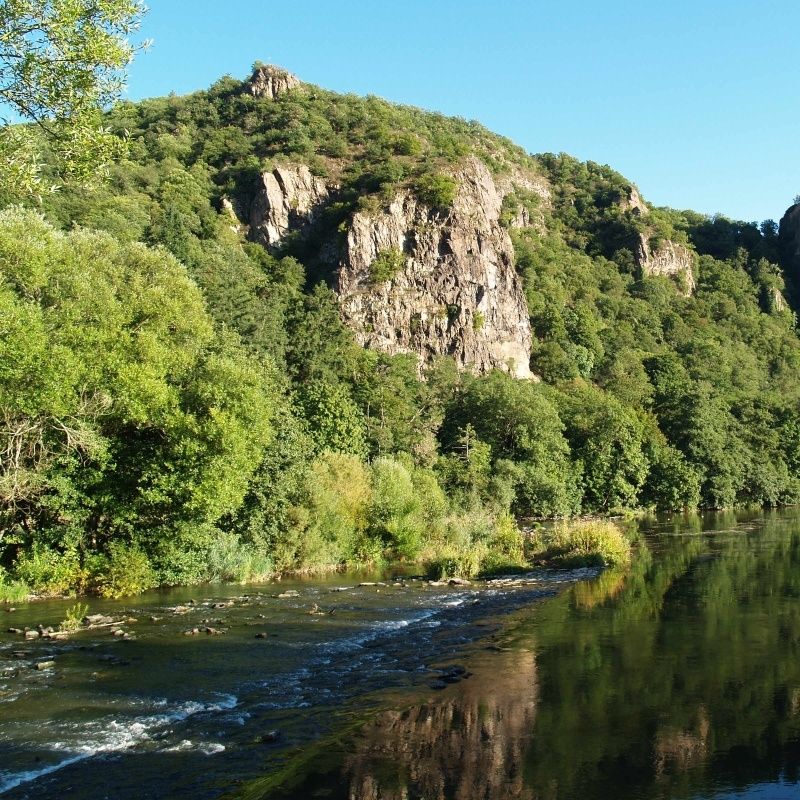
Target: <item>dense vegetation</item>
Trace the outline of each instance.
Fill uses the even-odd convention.
[[[40,591],[97,590],[112,596],[163,583],[256,577],[272,571],[394,559],[428,560],[434,570],[471,572],[525,558],[514,516],[545,518],[633,509],[792,503],[800,499],[800,347],[793,314],[783,300],[774,224],[750,225],[655,208],[644,219],[624,204],[632,187],[611,169],[561,156],[532,157],[474,123],[310,87],[272,101],[251,96],[240,82],[226,77],[204,93],[117,105],[107,119],[112,131],[129,136],[129,151],[103,186],[50,193],[34,211],[10,204],[0,215],[0,565],[0,583],[24,582]],[[551,181],[552,208],[519,195],[541,225],[512,232],[535,335],[532,368],[542,383],[516,381],[503,374],[465,375],[443,358],[419,381],[415,359],[361,350],[341,321],[327,268],[315,260],[310,242],[290,239],[277,254],[244,241],[222,198],[246,205],[260,172],[283,159],[300,160],[342,186],[316,234],[335,241],[353,211],[379,207],[400,185],[413,189],[432,209],[449,205],[455,187],[446,168],[473,152],[496,172],[522,167]],[[697,250],[696,291],[689,297],[668,278],[642,276],[632,255],[640,235],[683,242]],[[399,265],[390,251],[375,268],[374,281],[386,280]]]

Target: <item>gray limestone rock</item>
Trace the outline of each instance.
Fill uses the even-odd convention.
[[[288,233],[302,228],[313,220],[314,214],[328,200],[329,192],[323,179],[312,175],[308,167],[302,164],[277,166],[271,171],[262,174],[257,192],[250,207],[250,238],[266,246],[275,246]]]
[[[256,68],[249,81],[249,92],[256,97],[265,97],[274,100],[281,95],[301,85],[301,81],[297,77],[285,70],[274,65],[263,65]]]
[[[678,278],[682,294],[689,297],[693,292],[696,284],[693,272],[694,255],[688,248],[669,240],[662,240],[656,247],[652,247],[647,237],[642,234],[636,254],[637,263],[645,275],[658,275]]]
[[[400,192],[385,209],[375,213],[356,212],[348,232],[337,284],[343,316],[362,345],[390,354],[413,353],[424,363],[438,355],[453,355],[459,367],[482,373],[498,367],[519,378],[532,378],[529,367],[532,338],[527,307],[520,279],[514,268],[514,255],[511,240],[499,221],[503,196],[486,166],[476,158],[469,158],[452,174],[459,186],[452,206],[445,213],[427,208],[410,192]],[[374,264],[381,259],[393,262],[397,270],[385,280],[376,280]]]

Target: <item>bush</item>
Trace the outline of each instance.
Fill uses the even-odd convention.
[[[213,541],[208,554],[208,580],[217,582],[230,581],[240,583],[246,583],[265,579],[274,572],[274,565],[270,558],[251,545],[242,542],[238,535],[227,532],[220,532],[219,536]]]
[[[84,584],[86,576],[81,567],[77,551],[69,550],[63,553],[41,544],[35,544],[30,551],[21,555],[16,564],[15,574],[18,581],[31,587],[35,593],[46,595],[58,595],[72,592]]]
[[[60,624],[60,630],[68,632],[73,632],[77,630],[81,627],[83,619],[87,615],[89,608],[87,604],[76,603],[75,605],[67,609],[65,618]]]
[[[369,280],[371,284],[377,284],[387,282],[404,269],[405,265],[405,256],[398,248],[390,248],[380,252],[371,264],[370,269]]]
[[[313,464],[308,474],[303,492],[305,498],[295,507],[293,518],[297,530],[293,567],[303,569],[335,566],[353,560],[362,560],[364,550],[363,541],[367,523],[367,514],[372,495],[370,475],[363,463],[355,456],[329,451],[322,454]]]
[[[620,529],[611,522],[598,520],[559,524],[551,529],[540,529],[533,540],[534,555],[562,566],[618,566],[630,563],[631,555],[631,546],[629,541]]]
[[[419,200],[434,210],[443,211],[452,206],[456,196],[458,185],[455,179],[450,176],[442,174],[425,173],[417,179],[414,188]]]
[[[373,486],[374,491],[372,504],[369,511],[369,530],[371,535],[380,539],[401,558],[414,559],[418,556],[421,549],[424,529],[423,510],[412,479],[411,471],[402,464],[390,458],[382,457],[375,460],[372,469]]]
[[[145,553],[137,547],[117,542],[110,544],[107,556],[97,563],[99,567],[102,562],[102,570],[96,580],[97,591],[103,597],[115,599],[140,593],[158,584],[157,575]]]
[[[26,584],[21,581],[15,580],[10,580],[4,569],[0,568],[0,602],[14,603],[26,600],[30,594],[30,589]]]

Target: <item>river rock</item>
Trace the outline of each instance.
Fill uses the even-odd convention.
[[[23,629],[18,628],[14,627],[9,627],[6,632],[19,635],[21,635],[24,633]]]
[[[34,666],[36,670],[43,671],[55,667],[55,661],[51,660],[42,661],[35,664]]]
[[[264,632],[260,632],[255,634],[255,638],[258,639],[266,639],[268,638],[268,634]]]
[[[83,618],[83,622],[88,625],[92,625],[96,626],[113,624],[114,620],[112,617],[101,614],[91,614],[93,615],[88,615]]]
[[[25,630],[25,640],[34,640],[39,639],[41,635],[38,630]]]
[[[277,730],[270,730],[265,733],[257,738],[257,741],[261,743],[273,743],[277,741],[280,737],[280,732]]]
[[[299,596],[299,592],[295,590],[287,590],[277,595],[277,598],[282,599],[293,598]]]

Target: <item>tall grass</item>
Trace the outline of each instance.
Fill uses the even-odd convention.
[[[618,526],[607,520],[590,520],[588,521],[566,522],[547,529],[540,529],[531,537],[530,546],[533,558],[562,566],[621,566],[629,564],[631,559],[631,545],[628,539]]]

